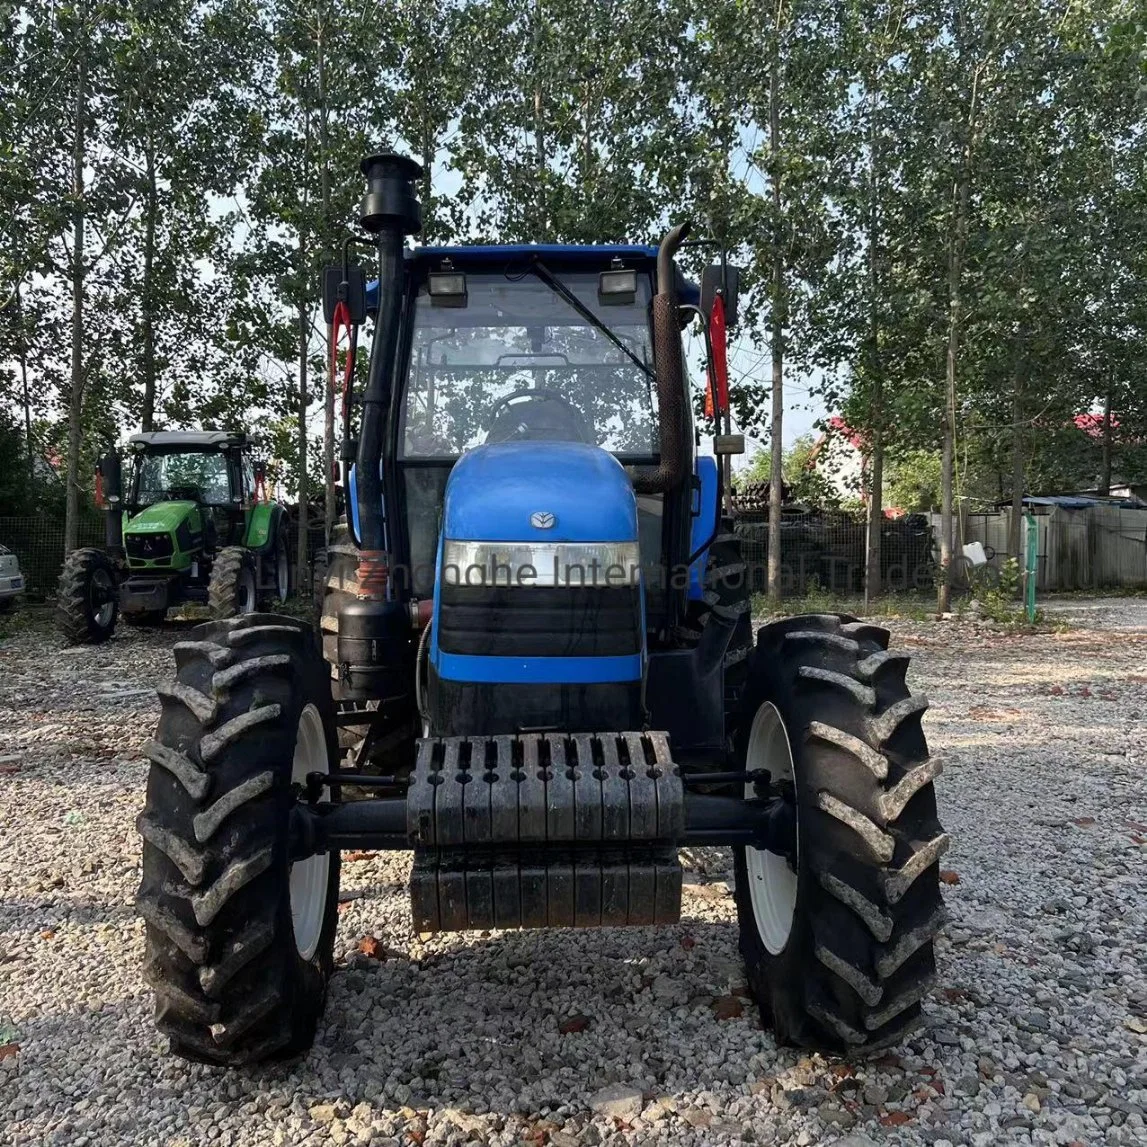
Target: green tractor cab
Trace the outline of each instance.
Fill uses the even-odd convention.
[[[112,635],[118,616],[131,625],[159,625],[169,608],[187,602],[206,603],[216,618],[237,616],[286,598],[291,584],[284,508],[262,497],[262,466],[252,461],[245,433],[223,431],[160,431],[132,435],[122,454],[111,451],[97,467],[97,489],[107,515],[107,549],[79,549],[68,555],[57,596],[61,632],[73,643],[99,643]]]

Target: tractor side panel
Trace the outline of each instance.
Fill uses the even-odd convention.
[[[244,542],[245,546],[255,552],[266,552],[273,548],[278,528],[278,520],[282,512],[281,507],[270,503],[256,503],[250,511],[248,517]]]
[[[696,474],[699,485],[695,490],[694,513],[691,524],[690,553],[698,553],[689,570],[688,596],[690,600],[701,600],[703,596],[703,577],[707,562],[708,549],[701,550],[714,535],[718,520],[718,500],[719,494],[717,461],[715,457],[701,456],[696,459]]]

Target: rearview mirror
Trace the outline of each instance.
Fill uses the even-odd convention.
[[[732,265],[713,264],[704,268],[701,283],[701,309],[707,319],[711,314],[714,299],[719,290],[722,294],[724,299],[726,326],[733,327],[737,320],[737,308],[739,292],[740,268]]]
[[[323,271],[323,306],[325,322],[330,326],[333,322],[337,303],[341,300],[347,305],[351,325],[361,325],[365,320],[367,308],[366,303],[366,284],[364,270],[358,265],[349,265],[346,269],[346,277],[344,282],[344,268],[340,265],[325,267]]]

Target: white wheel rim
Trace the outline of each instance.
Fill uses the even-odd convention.
[[[106,629],[111,625],[115,604],[113,600],[105,600],[103,604],[93,611],[94,622],[99,629]],[[110,594],[114,588],[109,574],[104,570],[98,568],[93,574],[91,580],[92,587],[98,586],[103,594]]]
[[[798,874],[790,866],[786,858],[776,853],[746,847],[745,853],[750,899],[759,936],[769,954],[777,955],[784,949],[791,933],[798,893]],[[746,770],[768,769],[772,782],[782,781],[795,782],[791,747],[783,719],[774,705],[765,701],[757,711],[750,732],[746,761]],[[753,785],[747,784],[746,797],[754,796]],[[799,826],[797,832],[797,855],[799,860]]]
[[[300,956],[305,960],[312,960],[318,950],[326,912],[330,865],[329,853],[320,853],[291,865],[289,878],[290,900],[295,943]],[[308,704],[301,712],[292,766],[292,783],[304,785],[308,772],[328,772],[327,746],[321,715],[314,704]]]
[[[289,590],[289,566],[287,554],[285,548],[277,551],[276,566],[276,579],[277,595],[280,602],[286,601]]]
[[[256,594],[254,573],[249,569],[245,568],[240,571],[236,591],[236,610],[238,614],[247,614],[255,612],[256,604]]]

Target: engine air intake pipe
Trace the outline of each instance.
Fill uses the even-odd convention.
[[[361,550],[367,563],[381,564],[384,543],[380,468],[387,406],[395,370],[404,289],[403,254],[405,236],[421,231],[422,209],[412,184],[422,176],[422,168],[410,158],[393,154],[375,154],[362,160],[361,170],[367,181],[367,191],[360,204],[360,226],[377,237],[379,256],[378,301],[369,380],[364,396],[356,465],[357,500]]]
[[[634,490],[640,494],[660,493],[676,489],[685,478],[685,458],[686,438],[684,368],[683,364],[674,256],[689,232],[690,224],[685,222],[669,230],[660,242],[657,259],[657,293],[653,300],[653,332],[659,423],[659,466],[654,470],[639,471],[634,480]]]

